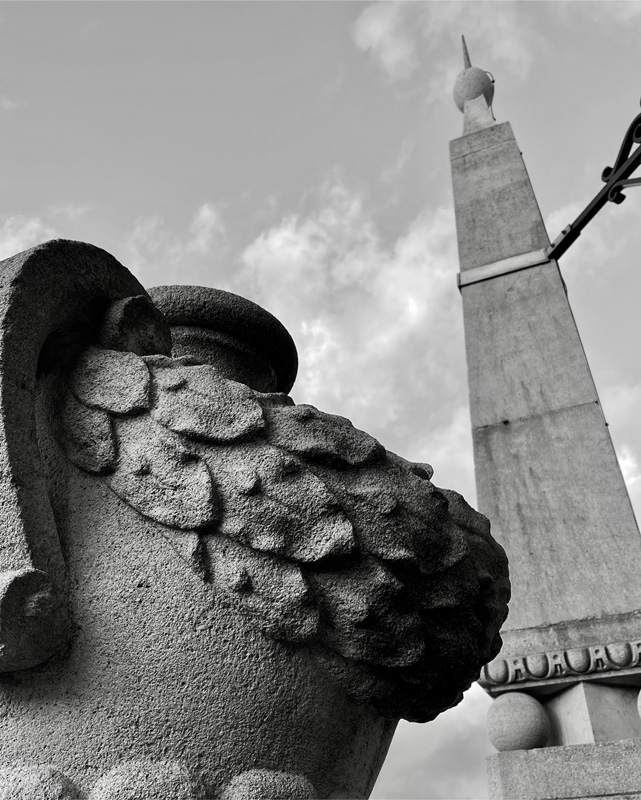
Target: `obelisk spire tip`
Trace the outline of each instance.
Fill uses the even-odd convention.
[[[464,135],[496,123],[491,109],[494,92],[494,80],[491,75],[482,69],[472,66],[464,35],[462,41],[464,61],[464,69],[458,76],[455,82],[453,94],[456,105],[464,115]]]
[[[461,36],[462,42],[463,51],[464,65],[464,69],[471,69],[471,62],[464,35]]]

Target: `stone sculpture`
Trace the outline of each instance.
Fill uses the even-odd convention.
[[[284,328],[269,313],[236,295],[195,287],[161,287],[149,293],[112,256],[90,245],[56,239],[0,264],[0,393],[3,425],[0,440],[0,743],[0,799],[161,800],[368,797],[399,718],[426,722],[458,701],[484,664],[498,653],[509,588],[505,555],[489,534],[489,522],[455,493],[432,486],[430,466],[408,463],[344,420],[288,398],[297,367],[295,346]]]

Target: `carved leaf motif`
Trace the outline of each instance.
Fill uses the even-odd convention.
[[[252,616],[263,631],[276,638],[302,642],[312,637],[318,628],[318,611],[314,604],[314,599],[298,565],[292,562],[253,550],[225,537],[217,536],[207,536],[213,583],[243,612]]]
[[[401,471],[393,464],[383,468],[370,468],[342,475],[324,468],[318,472],[349,513],[355,527],[358,540],[363,550],[389,562],[408,562],[417,566],[425,576],[448,568],[463,559],[469,553],[465,535],[451,520],[447,513],[447,501],[426,478],[420,478],[409,471]]]
[[[69,457],[82,468],[95,472],[115,471],[104,478],[116,494],[140,512],[166,526],[164,535],[192,568],[197,569],[229,603],[250,616],[266,635],[293,642],[311,642],[311,652],[336,674],[347,691],[393,718],[427,720],[455,701],[483,663],[498,651],[500,628],[509,591],[502,552],[489,536],[488,522],[453,493],[442,493],[430,483],[431,467],[409,463],[384,451],[378,442],[340,417],[325,415],[310,406],[295,406],[285,395],[259,393],[222,377],[215,369],[189,359],[91,350],[82,356],[72,382],[75,396],[63,410],[62,427]]]
[[[323,463],[333,464],[342,463],[354,466],[377,461],[384,459],[385,450],[377,440],[354,427],[349,420],[339,416],[323,414],[311,405],[299,405],[288,407],[268,405],[264,409],[269,428],[269,438],[271,443],[309,459]]]
[[[78,467],[92,473],[102,473],[114,467],[116,458],[116,449],[109,415],[103,411],[92,409],[79,402],[71,392],[66,392],[59,413],[59,421],[56,433],[69,459]]]
[[[148,369],[141,358],[130,352],[119,352],[91,347],[82,353],[68,383],[72,391],[81,402],[87,406],[119,414],[127,414],[142,411],[149,407],[149,393],[150,379]]]
[[[152,415],[160,423],[171,430],[192,438],[220,442],[228,442],[257,433],[264,428],[263,412],[251,389],[243,384],[225,379],[210,365],[188,366],[175,362],[169,366],[153,365],[155,395]]]
[[[220,527],[221,532],[258,550],[305,562],[315,561],[331,556],[343,555],[352,551],[356,545],[351,523],[323,482],[299,462],[288,455],[261,443],[258,447],[235,448],[212,462],[212,470],[225,498],[225,514]]]
[[[424,653],[424,639],[420,617],[412,605],[402,583],[378,560],[369,556],[354,566],[334,571],[310,572],[308,578],[317,596],[324,624],[320,631],[323,642],[348,659],[362,660],[365,653],[368,662],[389,667],[406,667],[418,661]]]
[[[213,525],[219,516],[213,483],[208,468],[198,455],[189,451],[178,437],[153,422],[148,415],[124,417],[115,420],[120,455],[117,469],[107,477],[107,482],[115,493],[143,514],[163,524],[185,530],[197,529]]]

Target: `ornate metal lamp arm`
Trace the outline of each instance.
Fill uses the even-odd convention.
[[[636,148],[632,154],[629,154],[634,144],[641,144],[641,113],[632,122],[624,138],[614,166],[605,168],[601,176],[606,185],[570,225],[569,224],[546,250],[546,255],[550,258],[558,259],[573,243],[579,236],[584,228],[608,201],[620,204],[625,198],[621,188],[633,186],[641,186],[641,178],[629,178],[641,163],[641,146]]]

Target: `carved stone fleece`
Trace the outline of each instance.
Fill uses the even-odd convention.
[[[263,394],[221,376],[215,368],[185,357],[176,359],[91,347],[81,354],[67,380],[56,433],[69,459],[82,470],[93,474],[139,513],[176,531],[197,532],[200,542],[192,565],[213,588],[218,600],[234,605],[268,637],[304,646],[350,695],[375,705],[386,717],[425,722],[459,701],[480,670],[500,649],[499,629],[507,613],[509,590],[506,555],[490,536],[488,521],[455,493],[434,487],[429,466],[407,463],[341,417],[325,414],[308,405],[297,405],[285,394]]]

